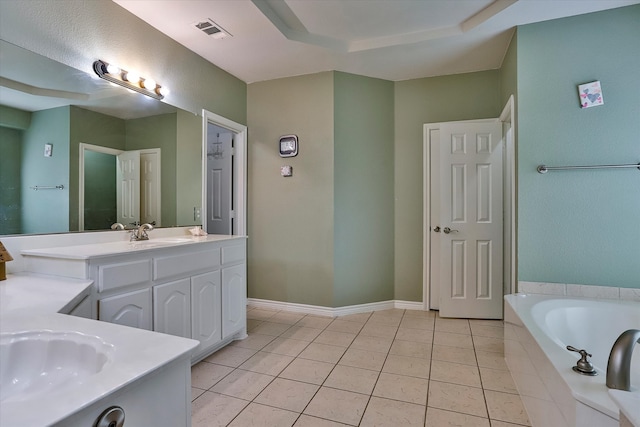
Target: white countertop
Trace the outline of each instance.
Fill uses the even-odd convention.
[[[110,354],[109,361],[100,372],[91,376],[81,385],[62,386],[54,392],[44,394],[25,401],[3,401],[0,405],[0,426],[40,427],[47,426],[62,420],[110,394],[179,358],[184,358],[186,364],[190,363],[190,353],[198,345],[198,341],[124,326],[56,313],[71,308],[89,293],[92,281],[78,280],[26,274],[8,275],[7,280],[0,282],[0,331],[2,335],[18,332],[33,331],[76,332],[97,337],[114,347],[115,351]]]
[[[32,275],[22,273],[7,275],[7,280],[0,281],[0,313],[4,316],[12,312],[28,312],[32,314],[44,314],[62,312],[68,312],[78,304],[85,296],[89,295],[93,281],[89,280],[69,279],[57,277],[40,275]]]
[[[614,401],[619,407],[621,413],[625,415],[628,420],[636,427],[640,427],[640,392],[629,392],[621,390],[609,390],[609,394]]]
[[[158,237],[150,236],[149,240],[143,241],[119,241],[95,244],[88,244],[68,246],[51,247],[40,249],[26,249],[21,251],[21,255],[30,256],[79,260],[108,256],[173,247],[214,242],[229,240],[239,240],[246,239],[246,236],[221,235],[207,235],[205,236],[184,236]]]

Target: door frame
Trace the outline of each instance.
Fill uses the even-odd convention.
[[[510,266],[509,277],[504,277],[504,291],[514,293],[517,274],[516,266],[517,244],[517,225],[515,216],[517,191],[515,154],[517,148],[515,128],[515,106],[512,94],[498,119],[486,119],[454,121],[448,123],[492,122],[498,120],[504,124],[509,122],[511,130],[509,139],[506,138],[506,132],[503,132],[504,143],[503,148],[503,171],[512,171],[508,174],[503,173],[503,193],[508,189],[510,190],[509,203],[504,203],[503,210],[503,224],[510,223],[510,234],[504,233],[504,239],[509,239],[508,243],[510,250],[503,250],[503,263]],[[431,184],[431,170],[430,135],[431,131],[440,129],[442,122],[428,123],[423,125],[423,242],[423,310],[430,311],[431,285],[430,281],[431,271],[431,232],[430,228],[431,218],[431,196],[430,192]],[[509,180],[509,185],[505,185],[506,180]],[[503,200],[507,200],[504,193]]]
[[[201,209],[202,227],[206,232],[207,204],[207,133],[208,123],[227,129],[234,133],[233,172],[232,176],[235,206],[231,206],[234,213],[233,218],[236,224],[234,235],[247,236],[247,230],[246,228],[247,220],[247,127],[216,114],[203,109],[202,112],[203,122],[202,139],[202,196]]]

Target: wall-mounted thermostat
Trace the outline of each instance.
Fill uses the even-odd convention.
[[[286,135],[281,137],[280,136],[279,145],[279,152],[281,157],[292,157],[298,155],[298,137],[295,135]]]

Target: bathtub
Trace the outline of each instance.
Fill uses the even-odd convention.
[[[610,350],[617,337],[627,329],[640,329],[640,302],[588,299],[530,294],[505,295],[505,323],[504,340],[506,361],[533,426],[558,427],[573,426],[618,427],[619,409],[609,396],[605,383],[607,363]],[[598,376],[591,377],[578,374],[571,369],[580,357],[577,353],[566,350],[567,345],[586,350],[594,356],[590,359],[598,372]],[[636,348],[632,357],[631,392],[640,393],[640,348]]]

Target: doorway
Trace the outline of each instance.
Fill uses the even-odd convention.
[[[424,124],[424,137],[423,274],[423,306],[425,310],[440,310],[442,316],[461,317],[502,318],[502,295],[515,291],[516,222],[515,213],[515,151],[513,98],[512,96],[499,119],[446,123]],[[475,164],[465,166],[463,161],[456,160],[452,168],[450,158],[445,175],[442,161],[441,140],[446,137],[450,143],[463,135],[456,128],[492,125],[500,136],[492,150],[497,149],[491,162],[483,160]],[[492,224],[492,238],[485,237],[468,239],[469,224],[465,224],[473,216],[481,226]],[[464,192],[481,194],[466,201],[456,193],[451,191],[452,186],[464,184]],[[474,152],[482,150],[482,139],[475,135],[467,148]],[[483,193],[482,186],[489,183],[491,174],[497,178],[490,190]],[[495,199],[495,193],[499,194],[500,204],[493,203],[490,212],[488,204],[490,199]],[[476,309],[484,303],[489,303],[492,308]],[[441,186],[440,177],[444,175],[446,184]],[[447,145],[447,154],[452,151],[453,146]],[[500,157],[499,164],[495,164],[496,156]],[[441,217],[444,212],[447,218]]]
[[[246,235],[246,174],[247,162],[246,158],[247,130],[246,126],[237,123],[216,114],[203,110],[202,178],[202,210],[201,214],[203,229],[210,234]]]

